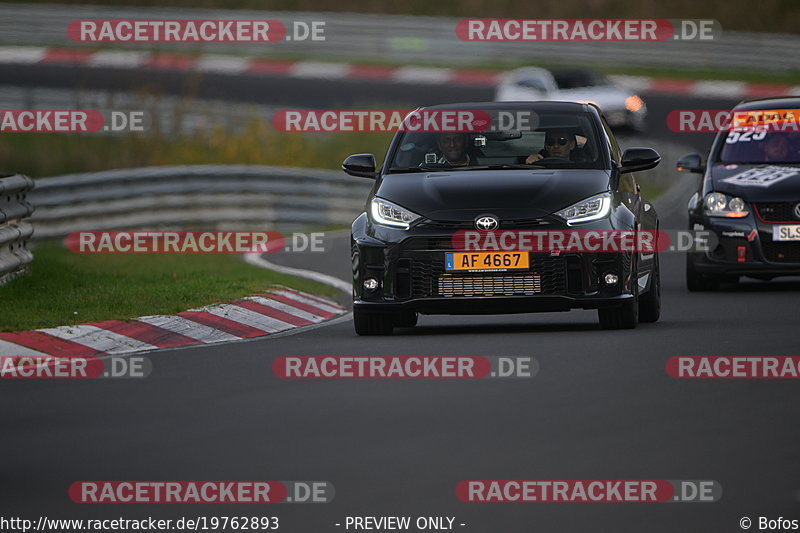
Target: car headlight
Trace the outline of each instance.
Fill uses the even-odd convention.
[[[706,195],[704,199],[704,212],[705,216],[716,217],[741,218],[747,216],[749,213],[746,208],[746,204],[742,198],[738,197],[734,197],[718,192],[711,192]]]
[[[386,200],[375,197],[371,203],[371,214],[372,220],[376,223],[397,228],[408,229],[412,223],[422,217],[413,212]]]
[[[636,112],[641,110],[644,106],[644,102],[638,95],[632,95],[627,97],[625,101],[625,108],[631,112]]]
[[[566,220],[569,225],[597,220],[607,217],[610,211],[611,203],[611,193],[602,193],[579,202],[556,213],[560,217]]]

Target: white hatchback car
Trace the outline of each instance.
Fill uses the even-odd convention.
[[[629,127],[638,131],[644,130],[646,121],[647,111],[646,105],[640,96],[629,90],[615,84],[604,75],[589,69],[574,69],[552,70],[536,67],[523,67],[505,74],[496,89],[495,101],[531,101],[540,100],[589,102],[598,105],[602,110],[610,126],[615,127]]]

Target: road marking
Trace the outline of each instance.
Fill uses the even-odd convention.
[[[444,84],[449,80],[453,72],[452,69],[425,67],[408,66],[399,68],[392,74],[392,79],[397,82],[410,83]]]
[[[220,342],[240,340],[239,337],[218,329],[178,316],[169,316],[157,315],[153,316],[138,317],[138,321],[154,325],[161,328],[196,340],[207,344]]]
[[[0,339],[0,356],[34,356],[38,357],[45,356],[49,356],[49,354],[28,348],[24,346],[20,345]]]
[[[98,351],[113,354],[156,349],[157,346],[139,341],[132,338],[99,328],[95,326],[81,324],[72,326],[63,326],[36,330],[52,336],[78,343]]]
[[[269,307],[314,323],[323,321],[325,317],[302,310],[298,308],[273,299],[270,299],[258,296],[251,296],[244,299],[255,302],[263,306]]]
[[[237,74],[246,72],[248,70],[250,63],[249,59],[238,57],[219,54],[207,54],[200,57],[195,66],[196,70],[204,72],[231,74]]]
[[[332,63],[305,61],[301,61],[294,64],[289,72],[292,77],[307,78],[341,79],[347,77],[351,65],[344,63]]]
[[[200,310],[207,312],[213,315],[247,325],[265,332],[270,333],[285,330],[294,327],[290,324],[252,311],[234,304],[224,304]]]
[[[351,284],[333,276],[310,270],[288,267],[275,264],[263,258],[261,254],[257,252],[245,254],[245,261],[250,264],[278,272],[316,281],[323,283],[336,288],[349,294],[353,291]]]

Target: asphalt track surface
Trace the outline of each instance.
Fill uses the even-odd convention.
[[[664,363],[674,355],[798,355],[796,303],[800,282],[749,282],[714,293],[688,293],[683,282],[683,255],[662,254],[663,312],[661,321],[628,331],[600,331],[595,312],[485,316],[423,316],[418,327],[381,338],[357,338],[348,319],[292,335],[231,344],[150,353],[154,372],[145,380],[5,381],[0,386],[2,445],[0,508],[1,516],[112,518],[236,515],[280,517],[282,532],[339,531],[346,516],[455,516],[458,530],[473,532],[735,532],[741,517],[800,518],[800,423],[797,415],[798,385],[794,380],[676,380],[666,375]],[[328,480],[337,487],[334,503],[266,506],[132,505],[76,505],[69,501],[66,490],[74,480]],[[527,380],[279,380],[271,372],[273,358],[282,355],[531,355],[541,365],[537,377]],[[724,491],[717,503],[599,504],[563,503],[462,503],[455,498],[455,485],[463,479],[716,479]],[[231,82],[219,79],[198,82],[198,89],[271,104],[306,105],[314,99],[323,108],[388,91],[427,103],[443,98],[477,100],[489,98],[486,88],[448,88],[345,82],[303,82],[281,79]],[[269,257],[277,263],[317,270],[348,280],[349,244],[341,234],[327,241],[327,252]],[[670,139],[662,118],[671,108],[723,108],[732,102],[648,95],[655,138]],[[658,206],[664,228],[686,228],[685,202]],[[711,140],[706,136],[685,135],[679,139],[703,152]],[[183,83],[168,76],[147,78],[149,83]],[[38,73],[52,84],[75,82]]]

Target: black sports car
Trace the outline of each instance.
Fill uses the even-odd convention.
[[[714,290],[723,282],[737,282],[741,275],[766,280],[779,276],[800,274],[800,133],[798,129],[800,98],[778,98],[742,102],[733,109],[732,116],[740,120],[717,134],[711,149],[707,165],[703,165],[700,154],[688,154],[677,163],[679,171],[704,174],[688,205],[690,229],[710,231],[716,237],[714,249],[687,254],[686,273],[687,287],[692,291]]]
[[[656,167],[661,157],[650,148],[630,148],[623,155],[601,112],[591,104],[559,102],[506,102],[435,106],[418,110],[421,114],[468,110],[491,118],[491,126],[478,131],[444,132],[399,130],[392,140],[382,169],[377,170],[373,154],[350,155],[341,166],[348,174],[376,180],[363,212],[352,224],[352,258],[355,331],[360,335],[390,334],[394,327],[416,326],[418,314],[487,314],[598,309],[600,324],[605,328],[633,328],[640,321],[656,322],[661,314],[658,252],[608,248],[493,247],[467,253],[462,246],[464,234],[493,238],[500,234],[591,235],[657,230],[659,222],[654,207],[642,199],[632,172]],[[507,117],[517,117],[509,128]]]

